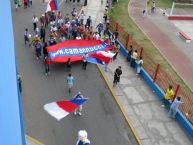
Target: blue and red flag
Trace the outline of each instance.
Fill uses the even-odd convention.
[[[87,60],[88,62],[96,64],[103,64],[101,65],[105,64],[109,64],[109,63],[113,57],[114,57],[115,53],[113,53],[110,51],[99,51],[95,53],[93,53],[88,55]]]
[[[69,100],[65,100],[54,102],[44,105],[44,110],[48,112],[48,113],[59,121],[60,120],[66,116],[71,112],[72,112],[88,100],[88,98],[84,98],[77,96],[79,95],[78,93],[75,97]]]
[[[83,54],[87,53],[89,57],[92,54],[94,54],[99,51],[108,51],[113,49],[113,46],[109,45],[106,43],[100,40],[67,40],[65,41],[52,46],[50,46],[47,48],[48,52],[48,54],[53,62],[67,62],[69,58],[70,58],[72,62],[75,61],[79,61],[83,59]]]
[[[51,11],[59,10],[58,9],[58,0],[49,0],[48,5],[47,3],[47,8],[46,12]]]

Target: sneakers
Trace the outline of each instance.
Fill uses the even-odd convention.
[[[165,105],[162,104],[161,106],[164,108],[165,108]]]
[[[78,115],[81,116],[83,114],[80,112],[78,112]]]
[[[77,114],[80,116],[83,114],[80,112],[77,113],[75,110],[74,115],[78,115]]]

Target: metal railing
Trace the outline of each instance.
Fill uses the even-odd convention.
[[[127,32],[125,30],[122,26],[120,26],[118,22],[115,22],[111,17],[110,22],[110,28],[111,32],[118,30],[119,34],[118,38],[121,43],[125,46],[125,49],[129,50],[129,46],[132,45],[134,49],[137,49],[139,54],[139,56],[143,56],[144,64],[143,66],[146,71],[159,86],[164,92],[165,92],[169,85],[172,85],[175,93],[174,97],[179,96],[180,96],[184,104],[180,106],[180,109],[181,111],[188,120],[193,124],[193,95],[192,91],[188,88],[183,87],[173,76],[160,67],[160,63],[159,65],[151,56],[146,53],[145,48],[144,48],[137,43],[134,39],[132,39],[131,35]]]

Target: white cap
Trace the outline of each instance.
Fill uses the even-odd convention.
[[[87,134],[86,130],[80,130],[78,133],[78,138],[80,139],[85,137],[86,138],[87,138]]]

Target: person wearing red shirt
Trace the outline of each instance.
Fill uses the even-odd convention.
[[[24,0],[24,9],[26,9],[28,4],[28,0]]]
[[[45,75],[48,76],[46,75],[50,74],[50,70],[51,58],[47,55],[45,58],[44,62],[45,66]]]

